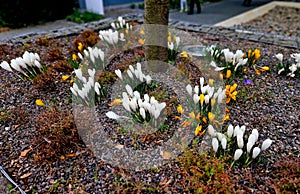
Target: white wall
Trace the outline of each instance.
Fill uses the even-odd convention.
[[[86,5],[86,9],[89,11],[99,14],[104,15],[104,13],[103,0],[85,0]]]

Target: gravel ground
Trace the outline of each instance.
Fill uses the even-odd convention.
[[[272,9],[261,17],[255,19],[245,23],[240,24],[235,26],[236,28],[245,30],[275,34],[279,35],[296,37],[300,37],[300,27],[299,23],[300,19],[300,9],[298,8],[288,7],[276,6],[276,7]]]
[[[140,172],[128,171],[111,166],[96,158],[94,154],[80,141],[75,128],[72,118],[72,105],[70,101],[71,94],[68,90],[70,83],[61,80],[61,76],[70,73],[70,69],[66,68],[55,68],[49,73],[51,79],[41,78],[38,84],[18,79],[13,73],[0,69],[0,114],[0,164],[13,179],[28,193],[127,193],[150,192],[152,187],[156,189],[158,193],[189,193],[186,189],[191,185],[179,162],[173,161],[157,169],[144,170]],[[276,161],[296,161],[296,165],[299,166],[300,132],[300,110],[298,106],[300,99],[300,78],[289,78],[278,75],[274,68],[277,61],[274,55],[278,53],[284,53],[285,57],[300,50],[290,49],[278,46],[242,41],[232,40],[225,37],[193,33],[205,45],[216,45],[221,48],[239,49],[246,50],[256,48],[261,49],[260,65],[270,67],[271,71],[257,75],[251,70],[242,77],[235,80],[238,85],[239,94],[236,102],[231,105],[230,120],[232,124],[246,125],[249,130],[257,128],[260,134],[260,141],[268,137],[274,140],[272,146],[265,152],[262,162],[245,167],[236,166],[228,172],[232,176],[235,187],[235,193],[277,193],[281,181],[285,178],[283,173],[281,177],[276,177],[274,172]],[[26,50],[38,52],[43,62],[49,66],[62,66],[74,50],[73,40],[77,37],[71,36],[49,40],[42,39],[30,44],[0,45],[0,61],[7,60],[20,56]],[[49,136],[49,131],[43,131],[43,123],[52,123],[57,117],[62,120],[63,126],[67,125],[70,130],[75,130],[67,139],[62,146],[55,144],[57,140]],[[46,102],[55,104],[61,110],[60,114],[51,115],[42,107],[36,107],[35,99],[42,99]],[[253,84],[249,85],[242,84],[245,79],[253,79]],[[282,25],[284,33],[288,33],[289,26]],[[268,26],[266,22],[276,22],[272,20],[266,20],[261,27]],[[299,185],[299,176],[295,176],[295,183]],[[30,151],[25,154],[26,149]]]

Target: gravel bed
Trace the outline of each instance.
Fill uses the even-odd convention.
[[[239,25],[235,25],[234,27],[239,29],[257,32],[262,32],[274,34],[281,35],[285,36],[300,37],[300,27],[299,23],[300,19],[300,9],[292,7],[276,6],[276,7],[272,9],[268,12],[260,17],[254,19],[248,22],[243,23]]]
[[[149,193],[151,188],[155,188],[155,193],[189,193],[186,189],[189,183],[185,180],[185,176],[179,163],[174,160],[158,168],[136,172],[115,167],[95,157],[94,153],[73,133],[72,137],[77,141],[76,145],[71,143],[62,152],[52,153],[54,139],[49,140],[45,133],[41,133],[40,119],[45,112],[45,107],[36,107],[35,100],[40,99],[46,102],[54,104],[66,113],[62,119],[68,116],[73,116],[70,100],[71,96],[69,89],[71,83],[61,80],[62,75],[70,74],[70,68],[53,69],[50,80],[36,83],[21,80],[11,73],[0,68],[0,164],[22,189],[28,193],[139,193]],[[276,74],[275,67],[277,60],[274,55],[278,53],[283,53],[285,57],[289,57],[291,53],[299,53],[299,50],[272,45],[232,39],[222,36],[210,35],[202,33],[191,33],[204,45],[215,45],[221,48],[228,48],[234,51],[238,49],[246,50],[258,48],[261,52],[260,66],[270,66],[271,71],[256,75],[252,69],[243,76],[234,80],[238,85],[238,92],[237,101],[230,106],[230,122],[234,125],[246,125],[249,130],[256,128],[260,132],[259,142],[269,137],[274,140],[272,146],[264,153],[262,162],[245,167],[236,166],[230,171],[236,188],[235,193],[276,193],[278,184],[273,177],[274,166],[276,162],[284,160],[295,160],[300,157],[300,110],[297,105],[300,101],[300,78],[290,78]],[[6,44],[0,45],[0,61],[7,60],[20,56],[26,50],[38,52],[43,62],[50,67],[60,63],[65,63],[75,49],[73,41],[77,36],[70,36],[51,40],[41,39],[33,43],[23,44]],[[245,79],[252,79],[253,83],[249,85],[244,84]],[[98,106],[99,113],[108,106]],[[99,124],[108,125],[107,120],[103,119]],[[27,149],[31,150],[24,156],[20,156]],[[6,179],[0,176],[0,183]],[[71,122],[69,128],[75,129]],[[293,36],[297,32],[293,32],[288,36]],[[48,150],[45,154],[41,148]],[[0,190],[6,190],[6,186]]]

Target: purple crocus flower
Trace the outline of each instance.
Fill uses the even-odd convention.
[[[252,84],[252,80],[248,79],[246,80],[244,80],[244,84],[247,85],[248,85]]]

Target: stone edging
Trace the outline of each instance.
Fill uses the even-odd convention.
[[[257,32],[236,29],[232,27],[211,26],[207,25],[201,25],[197,24],[178,21],[170,20],[169,25],[174,28],[196,32],[206,33],[210,34],[223,36],[234,39],[246,40],[256,42],[271,44],[291,48],[300,49],[300,37],[295,37],[272,34]],[[75,35],[83,31],[88,30],[92,30],[97,31],[110,28],[110,23],[115,21],[115,18],[107,18],[102,20],[77,25],[69,27],[52,30],[48,32],[27,34],[22,36],[18,36],[11,39],[6,43],[26,43],[31,42],[37,39],[42,37],[49,38],[54,38]],[[123,16],[126,21],[132,21],[140,23],[143,23],[143,14],[133,15],[135,14],[128,14]]]

